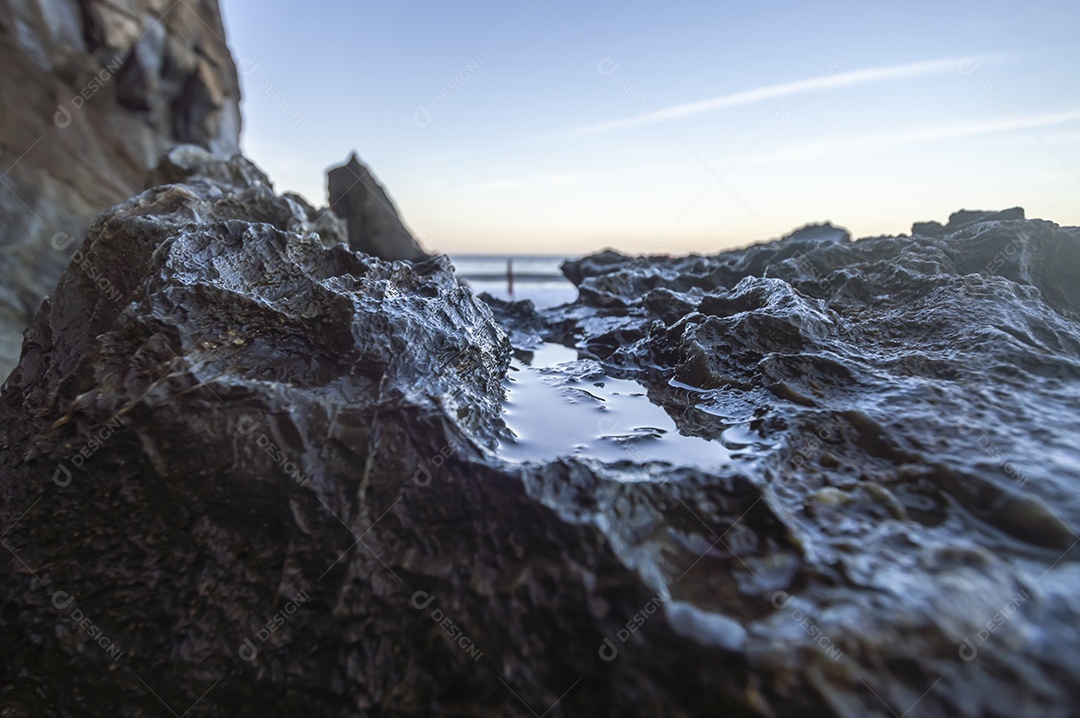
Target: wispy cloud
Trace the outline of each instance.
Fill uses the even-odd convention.
[[[903,145],[989,134],[1014,132],[1063,125],[1080,121],[1080,108],[1053,113],[988,120],[958,121],[943,125],[906,130],[824,140],[796,145],[765,153],[748,153],[742,163],[749,165],[770,165],[819,160],[840,155],[873,152]],[[676,163],[627,165],[614,168],[575,172],[541,174],[500,179],[461,186],[461,190],[468,192],[488,192],[520,190],[588,183],[601,183],[633,175],[674,177],[683,165]],[[1067,129],[1063,132],[1038,136],[1063,142],[1080,141],[1080,133]],[[729,161],[733,158],[727,158],[718,162]]]
[[[749,157],[746,164],[778,164],[821,159],[843,154],[870,152],[900,145],[1053,126],[1080,121],[1080,108],[1061,112],[1038,115],[1026,116],[1021,119],[1005,118],[988,121],[976,121],[956,122],[941,126],[820,141]]]
[[[928,75],[957,72],[960,62],[971,62],[970,58],[953,57],[895,65],[875,67],[814,77],[761,87],[660,109],[648,114],[641,114],[626,118],[590,124],[533,138],[537,140],[567,139],[652,124],[660,117],[669,120],[684,118],[722,109],[747,105],[797,94],[812,86],[815,92]]]

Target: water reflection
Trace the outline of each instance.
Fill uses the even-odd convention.
[[[500,443],[498,455],[513,462],[544,461],[571,455],[591,457],[606,462],[626,460],[641,464],[656,461],[708,470],[717,469],[731,461],[731,452],[722,444],[680,434],[674,422],[666,412],[648,399],[646,388],[635,381],[609,377],[597,362],[579,359],[576,351],[565,346],[547,343],[530,352],[517,352],[506,381],[507,396],[504,402],[504,419],[512,435]]]

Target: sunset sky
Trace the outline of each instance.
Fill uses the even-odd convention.
[[[1025,207],[1029,216],[1080,225],[1080,2],[892,1],[818,3],[630,2],[573,3],[568,0],[523,0],[279,3],[262,0],[222,0],[231,46],[240,67],[244,92],[244,151],[271,175],[277,189],[297,191],[316,204],[326,204],[324,171],[355,150],[387,188],[409,226],[429,251],[579,254],[610,246],[629,252],[671,253],[710,252],[779,236],[809,222],[833,221],[858,236],[909,231],[912,221],[945,219],[955,209]]]

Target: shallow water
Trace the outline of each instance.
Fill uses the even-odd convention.
[[[577,351],[561,345],[546,343],[531,352],[518,352],[505,383],[507,395],[503,403],[504,420],[512,436],[501,439],[497,452],[502,458],[516,463],[541,462],[572,455],[594,458],[609,463],[625,460],[637,463],[664,462],[676,466],[689,466],[707,470],[718,469],[731,461],[732,454],[723,444],[680,434],[673,421],[663,409],[650,401],[645,387],[636,381],[609,377],[594,361],[578,359]]]

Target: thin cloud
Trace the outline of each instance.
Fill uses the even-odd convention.
[[[1061,112],[986,121],[958,122],[943,126],[841,139],[821,141],[775,152],[747,157],[746,164],[778,164],[822,159],[842,154],[873,151],[899,145],[1029,129],[1059,125],[1080,120],[1080,108]]]
[[[960,63],[973,63],[972,58],[960,58],[954,57],[903,64],[877,67],[814,77],[752,89],[694,102],[676,105],[653,112],[615,120],[585,125],[556,133],[540,136],[532,139],[537,140],[568,139],[656,123],[658,117],[667,120],[684,118],[731,107],[742,106],[785,97],[811,89],[815,92],[920,76],[961,71]]]
[[[940,126],[807,143],[768,153],[749,153],[741,163],[748,165],[769,165],[818,160],[844,154],[871,152],[901,145],[996,133],[1002,133],[1055,126],[1080,121],[1080,107],[1055,113],[1003,118],[995,120],[963,121]],[[461,187],[464,192],[488,192],[520,190],[594,182],[603,182],[633,174],[642,174],[654,177],[659,173],[674,174],[681,165],[677,163],[635,165],[599,170],[514,177],[472,184]],[[1065,142],[1080,140],[1080,132],[1066,132],[1040,136]]]

